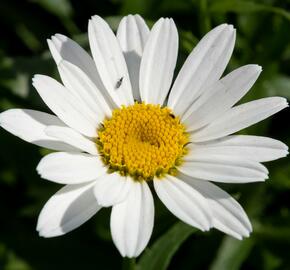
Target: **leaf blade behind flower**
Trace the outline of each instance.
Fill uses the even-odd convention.
[[[190,226],[182,222],[178,222],[172,226],[168,231],[155,241],[155,243],[148,249],[144,253],[141,257],[137,265],[136,270],[166,270],[174,254],[188,237],[197,230],[197,229]]]
[[[236,270],[240,269],[240,268],[242,264],[248,257],[254,245],[254,241],[253,238],[248,238],[241,241],[228,236],[226,236],[222,242],[216,256],[216,258],[209,269],[211,270],[215,270],[226,269]]]

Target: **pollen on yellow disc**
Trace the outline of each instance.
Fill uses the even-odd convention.
[[[174,116],[169,108],[165,107],[163,108],[157,105],[137,103],[133,105],[114,110],[111,118],[104,121],[103,125],[98,131],[98,139],[97,143],[104,162],[113,171],[118,171],[123,175],[130,175],[136,180],[152,180],[154,176],[161,177],[167,173],[172,174],[176,171],[176,168],[185,152],[185,146],[188,141],[188,137],[183,126],[180,122],[179,118]]]

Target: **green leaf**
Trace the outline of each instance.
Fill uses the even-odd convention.
[[[290,183],[289,179],[290,171],[289,162],[286,161],[288,160],[283,160],[283,164],[281,161],[281,165],[278,167],[274,167],[271,172],[272,174],[271,181],[267,182],[267,184],[270,188],[272,190],[278,190],[283,191],[290,190]],[[288,144],[289,145],[290,140],[289,136],[286,140],[284,139],[283,138],[284,143]]]
[[[25,25],[21,23],[16,25],[15,26],[16,30],[15,30],[18,35],[26,46],[33,51],[37,51],[41,49],[41,44],[36,35]]]
[[[122,18],[122,16],[109,16],[105,18],[106,21],[109,25],[112,30],[116,32],[118,28],[120,22]]]
[[[262,254],[265,263],[264,264],[264,270],[270,270],[281,269],[282,260],[276,255],[267,250],[264,250]]]
[[[273,241],[283,241],[284,243],[288,242],[289,244],[290,240],[290,230],[289,226],[283,226],[283,227],[275,225],[262,224],[256,223],[254,228],[254,232],[256,237],[261,237],[264,239],[270,239]]]
[[[27,264],[29,263],[26,262],[22,259],[15,255],[14,252],[9,252],[7,260],[7,263],[4,269],[7,270],[29,270],[33,269]]]
[[[60,18],[61,21],[66,28],[71,34],[78,33],[79,33],[79,29],[78,28],[75,24],[73,20],[71,20],[71,18],[74,12],[71,4],[70,1],[66,0],[31,0],[33,1],[52,14]]]
[[[215,12],[220,13],[225,13],[229,12],[242,13],[262,12],[264,11],[273,13],[281,16],[290,21],[290,13],[282,8],[270,6],[262,4],[260,4],[248,1],[240,1],[242,0],[235,1],[231,0],[227,0],[225,1],[215,1],[210,7],[210,12],[215,13]]]
[[[226,236],[223,241],[220,247],[216,256],[216,258],[213,262],[210,268],[210,270],[219,270],[226,269],[237,270],[235,269],[239,270],[241,265],[248,256],[254,244],[253,238],[248,238],[241,241],[228,236]]]
[[[146,0],[148,1],[140,0],[123,0],[122,2],[121,13],[122,15],[133,14],[138,14],[143,15],[153,10],[152,9],[153,0]]]
[[[279,74],[275,76],[264,81],[262,85],[264,89],[268,96],[276,96],[276,95],[285,97],[286,98],[290,99],[290,77],[285,75]]]
[[[123,259],[122,270],[136,270],[136,259],[134,258],[125,258]]]
[[[199,3],[199,17],[200,27],[201,33],[205,34],[209,31],[211,30],[211,21],[208,10],[208,0],[200,0]]]
[[[41,6],[48,11],[53,14],[60,17],[69,17],[72,15],[73,11],[72,7],[69,1],[67,0],[33,0],[33,2],[34,2]]]
[[[191,52],[198,42],[199,40],[191,33],[193,32],[187,31],[179,31],[181,47],[182,50],[187,54],[191,53]]]
[[[185,240],[193,233],[198,229],[194,228],[181,222],[178,222],[170,229],[158,239],[156,241],[151,248],[147,249],[142,256],[139,261],[137,268],[139,270],[163,270],[167,269],[172,257]]]

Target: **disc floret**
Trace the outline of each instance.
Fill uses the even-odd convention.
[[[174,116],[169,108],[158,105],[139,103],[135,103],[134,105],[126,106],[114,110],[110,119],[106,119],[101,127],[98,131],[98,146],[104,162],[112,171],[118,171],[123,175],[129,175],[136,180],[152,180],[154,176],[161,177],[167,173],[174,174],[176,166],[180,163],[182,157],[186,151],[185,146],[188,141],[188,137],[184,127],[181,123],[179,118]]]

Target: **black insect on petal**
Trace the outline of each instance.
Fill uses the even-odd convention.
[[[117,82],[115,86],[116,89],[120,88],[121,85],[123,81],[123,77],[121,77]]]

